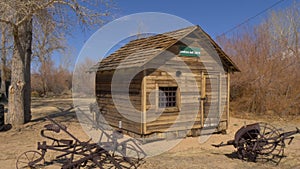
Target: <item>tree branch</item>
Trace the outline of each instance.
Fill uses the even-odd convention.
[[[52,0],[47,3],[43,5],[39,6],[35,9],[31,11],[31,12],[18,22],[15,24],[18,26],[32,17],[34,14],[35,13],[40,10],[44,9],[51,5],[58,2],[61,2],[56,0]]]
[[[3,23],[14,26],[15,24],[10,21],[3,19],[0,18],[0,22]]]

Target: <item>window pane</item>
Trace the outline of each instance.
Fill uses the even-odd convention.
[[[159,100],[158,98],[159,102],[159,107],[175,107],[176,105],[176,95],[177,87],[159,87]]]

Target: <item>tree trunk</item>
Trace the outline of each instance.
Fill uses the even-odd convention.
[[[25,121],[24,98],[25,76],[25,53],[20,41],[19,31],[18,27],[14,27],[13,30],[14,45],[13,52],[12,62],[11,79],[11,84],[9,88],[9,94],[8,111],[9,109],[8,115],[8,119],[9,123],[11,123],[13,127],[16,127],[22,125]]]
[[[31,97],[30,74],[30,67],[31,57],[32,49],[31,51],[32,39],[32,20],[28,20],[30,21],[26,22],[18,27],[13,27],[14,46],[12,62],[11,83],[9,90],[9,98],[8,109],[9,111],[8,116],[8,121],[15,127],[16,127],[30,121],[31,119],[31,113],[30,109],[31,103]]]
[[[42,84],[43,92],[43,96],[46,96],[47,94],[48,89],[47,82],[47,77],[48,79],[47,72],[49,71],[48,68],[46,61],[47,60],[43,57],[45,56],[39,56],[39,59],[41,63],[40,71]],[[40,54],[43,55],[43,52]]]
[[[30,19],[30,21],[25,23],[24,35],[24,40],[21,40],[26,43],[23,45],[25,49],[25,72],[25,80],[24,99],[24,107],[25,119],[25,123],[30,121],[32,116],[31,115],[31,66],[32,42],[32,19]]]
[[[6,30],[6,28],[7,30],[6,25],[0,25],[2,26],[1,35],[2,33],[1,45],[2,49],[1,54],[2,54],[1,57],[1,69],[0,67],[1,75],[1,89],[0,93],[2,94],[2,98],[1,99],[5,101],[7,100],[6,82],[7,81],[6,76],[6,68],[5,70],[6,66],[6,39],[7,41],[6,32],[7,34]]]

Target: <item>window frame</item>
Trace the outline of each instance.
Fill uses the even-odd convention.
[[[177,87],[164,87],[160,86],[159,89],[159,93],[158,97],[159,97],[158,107],[161,108],[168,108],[177,107]]]
[[[179,87],[176,85],[162,85],[156,84],[157,95],[156,98],[156,106],[157,110],[163,110],[167,112],[181,111],[180,110],[180,104],[181,106],[180,97],[181,99],[180,91]],[[160,107],[160,99],[159,101],[160,97],[160,92],[161,90],[159,89],[163,87],[176,87],[175,100],[175,106],[169,107],[165,106],[167,107]]]

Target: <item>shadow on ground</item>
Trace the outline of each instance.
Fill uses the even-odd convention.
[[[55,107],[58,111],[56,112],[46,114],[42,114],[42,116],[36,118],[31,120],[31,122],[42,122],[47,120],[44,118],[48,117],[52,119],[54,119],[60,122],[77,122],[76,113],[74,108],[73,105],[69,104],[69,108]]]
[[[12,125],[10,124],[5,124],[2,126],[0,126],[0,132],[2,132],[9,131],[12,127]]]

